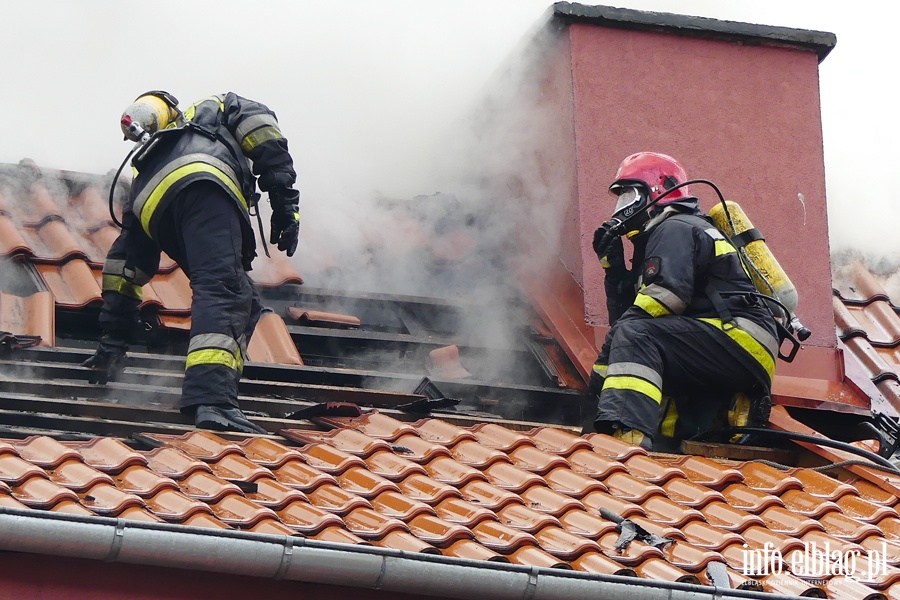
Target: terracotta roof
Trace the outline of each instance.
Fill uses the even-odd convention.
[[[758,462],[715,461],[693,456],[652,455],[604,435],[577,436],[565,430],[543,427],[518,432],[492,423],[463,428],[433,417],[407,423],[373,410],[359,417],[330,417],[326,423],[335,429],[283,429],[282,436],[226,439],[208,431],[138,436],[146,445],[133,447],[109,436],[83,441],[59,441],[47,436],[0,440],[0,506],[271,533],[457,557],[673,581],[709,584],[708,567],[721,562],[735,587],[787,594],[814,594],[819,586],[832,599],[879,591],[893,597],[900,591],[900,520],[898,498],[863,480],[843,482],[811,468],[780,469]],[[748,576],[743,572],[747,554],[768,544],[787,558],[829,546],[843,552],[888,549],[887,569],[880,574],[824,575],[814,583],[787,570],[775,576]],[[604,508],[673,543],[656,547],[638,539],[619,552],[617,525],[600,514]]]
[[[882,399],[888,404],[881,410],[895,414],[900,413],[900,313],[896,298],[892,299],[885,287],[886,277],[874,275],[861,261],[853,260],[834,268],[834,303],[835,325],[839,339],[848,353],[854,357],[864,376],[877,388],[877,392],[871,394],[877,401]]]

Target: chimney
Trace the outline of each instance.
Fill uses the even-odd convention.
[[[843,375],[834,326],[818,72],[818,65],[837,43],[834,34],[660,13],[561,2],[554,4],[501,71],[496,74],[472,123],[474,146],[465,148],[491,198],[506,205],[522,250],[518,274],[532,301],[585,376],[608,327],[601,269],[591,247],[593,230],[610,216],[614,203],[607,190],[621,160],[636,151],[654,151],[672,155],[684,165],[690,177],[714,181],[728,199],[738,202],[758,228],[799,291],[798,316],[812,332],[794,363],[779,361],[778,374],[840,380]],[[706,212],[718,201],[711,187],[691,185]]]

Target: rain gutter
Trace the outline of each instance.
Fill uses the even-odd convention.
[[[608,576],[571,571],[427,555],[382,548],[329,543],[304,538],[97,517],[0,507],[0,551],[18,552],[275,579],[465,600],[482,597],[494,600],[570,600],[574,598],[628,598],[632,600],[708,600],[730,598],[781,600],[790,596],[617,576]]]

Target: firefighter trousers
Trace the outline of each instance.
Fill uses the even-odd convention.
[[[680,418],[697,423],[712,423],[712,417],[727,409],[734,393],[768,389],[770,384],[758,363],[722,331],[691,317],[668,316],[654,319],[634,319],[616,324],[610,346],[607,375],[599,398],[594,430],[601,433],[611,433],[616,425],[639,430],[653,441],[663,417],[663,396],[679,398],[678,413]]]
[[[232,199],[214,182],[200,181],[187,185],[166,208],[159,224],[158,243],[148,237],[129,210],[122,216],[125,228],[110,250],[104,269],[104,306],[101,312],[101,325],[107,333],[126,330],[136,322],[140,294],[130,293],[129,284],[139,286],[149,281],[158,271],[160,250],[165,251],[182,269],[189,278],[192,291],[191,330],[181,397],[181,412],[191,413],[198,404],[238,405],[238,386],[246,354],[247,344],[260,317],[262,308],[259,297],[242,265],[242,239],[241,216]],[[124,283],[117,291],[105,282],[114,272],[122,274]]]

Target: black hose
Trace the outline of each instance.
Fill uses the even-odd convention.
[[[108,200],[109,213],[112,220],[120,229],[124,228],[123,223],[118,220],[114,211],[114,194],[117,182],[122,172],[136,150],[140,146],[135,146],[127,155],[117,170],[110,185]]]
[[[872,452],[852,445],[848,443],[821,437],[793,432],[775,430],[762,428],[744,427],[734,427],[723,430],[710,431],[699,435],[695,439],[703,438],[708,434],[716,433],[729,434],[754,434],[764,436],[779,437],[789,439],[793,441],[801,441],[842,450],[862,457],[882,467],[900,475],[896,466],[886,459]]]

